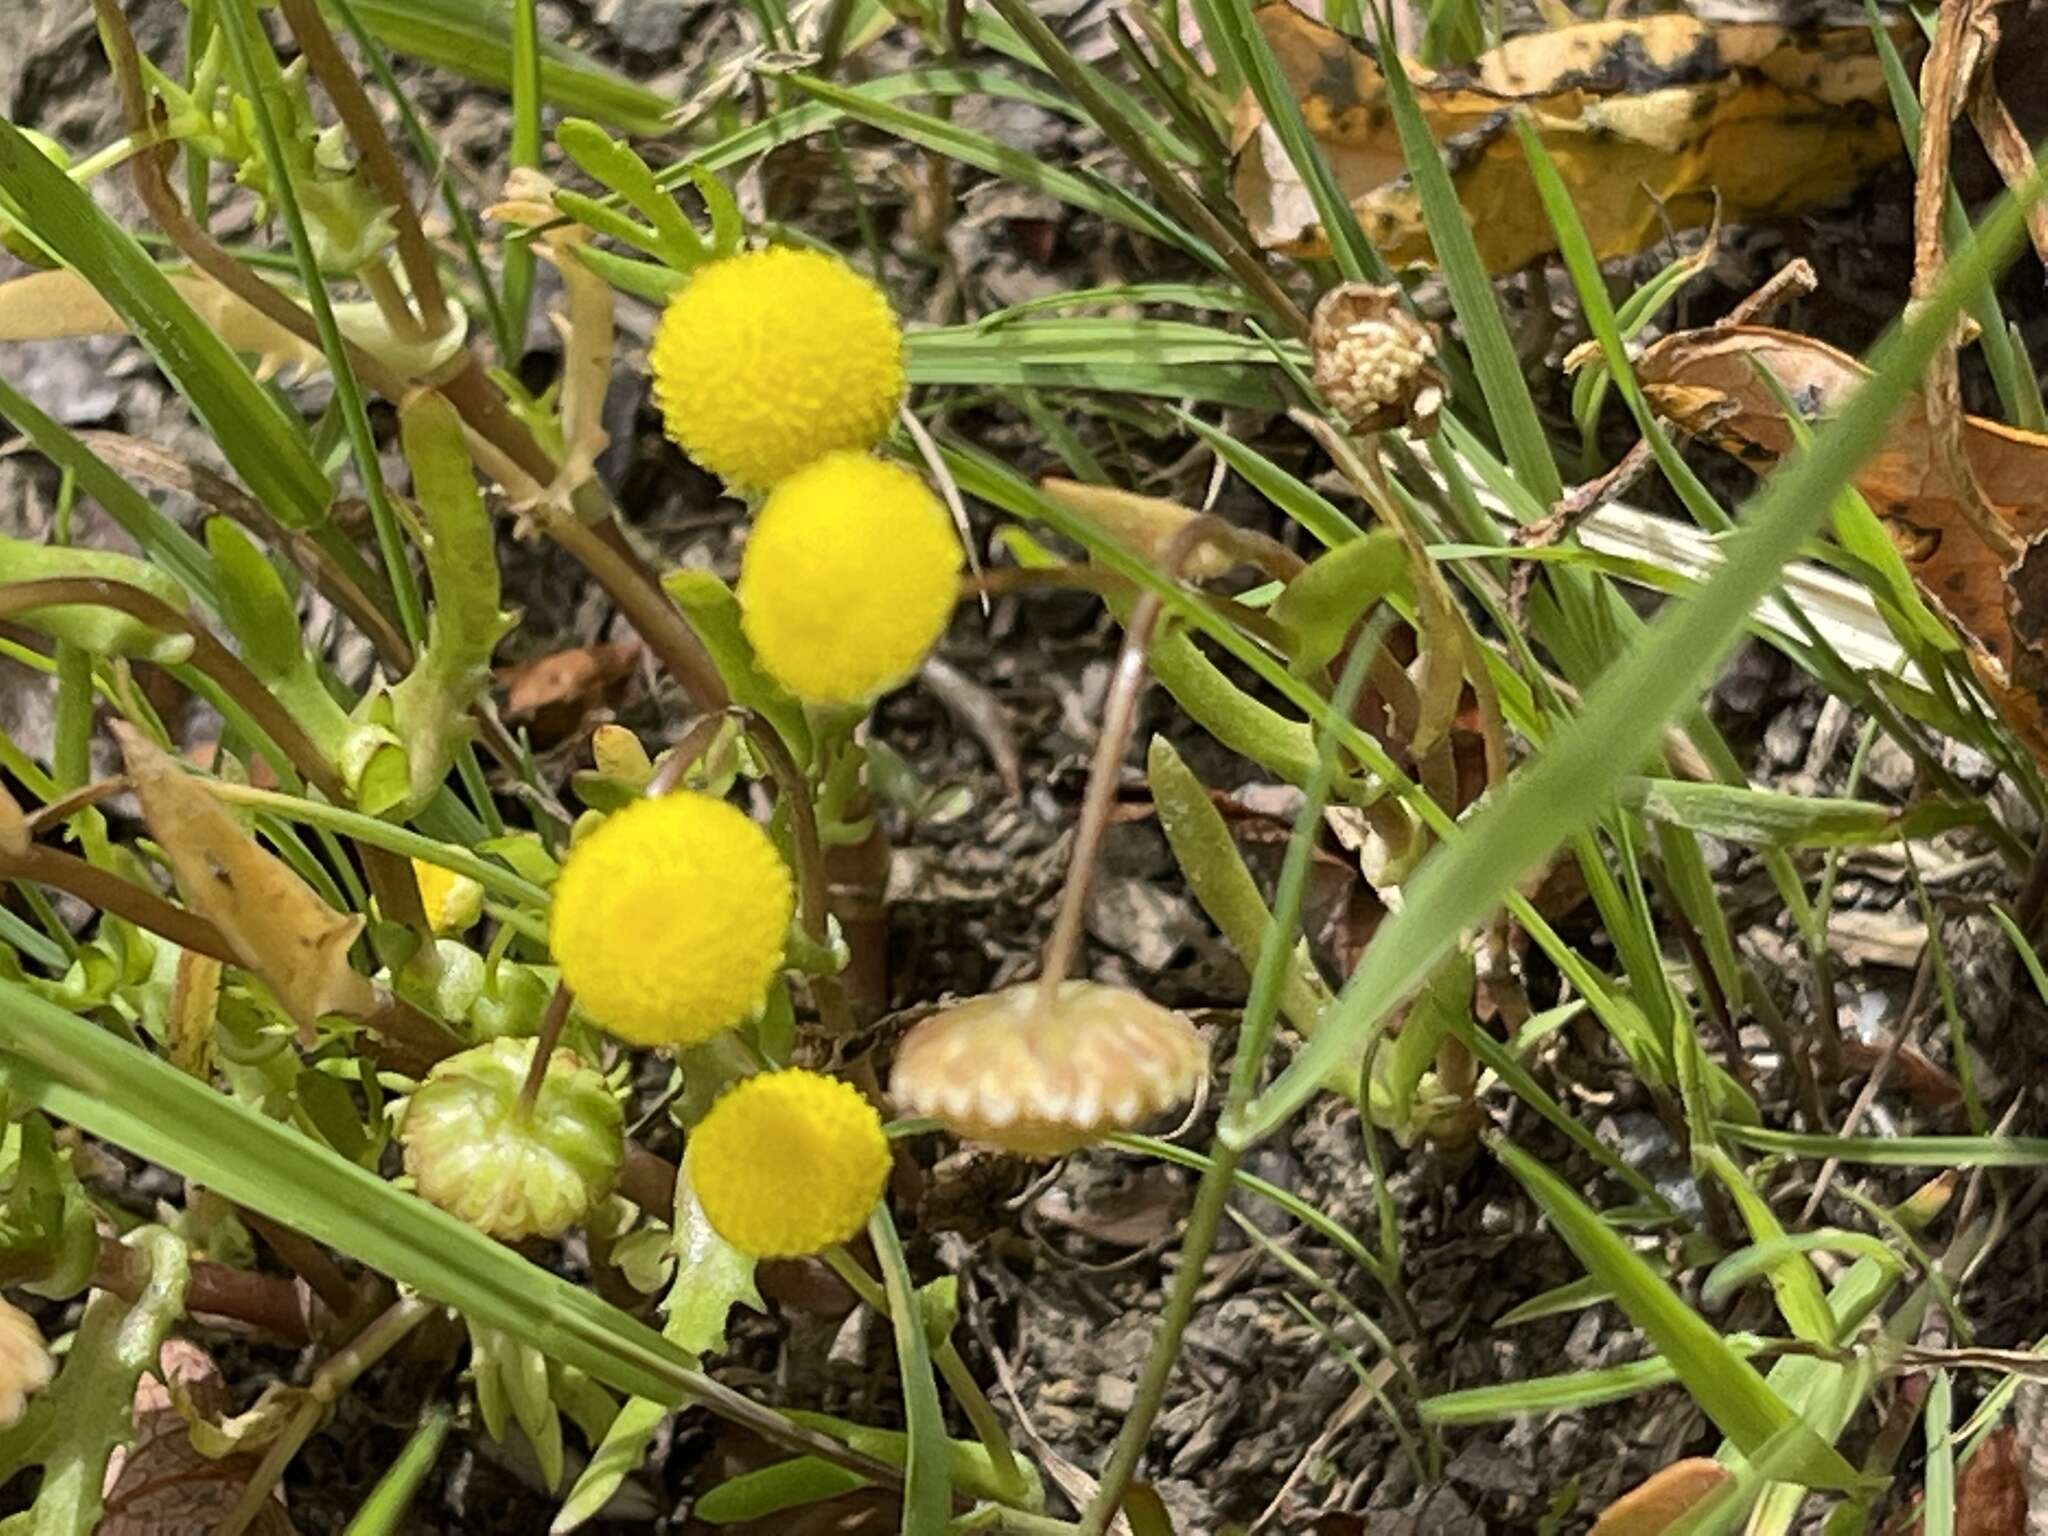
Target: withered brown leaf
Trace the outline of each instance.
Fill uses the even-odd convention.
[[[1925,598],[1956,626],[1982,685],[2039,763],[2048,759],[2048,553],[2040,544],[2048,529],[2048,438],[1973,416],[1962,418],[1960,448],[1992,524],[1982,526],[1974,497],[1944,467],[1923,401],[1915,397],[1894,418],[1885,441],[1857,472],[1854,485],[1884,524]],[[1779,392],[1809,421],[1836,411],[1867,375],[1856,359],[1812,338],[1768,327],[1731,326],[1673,333],[1648,348],[1636,370],[1657,412],[1761,470],[1791,452],[1795,435]]]
[[[1763,23],[1718,25],[1677,14],[1588,23],[1507,40],[1464,72],[1441,74],[1407,63],[1426,121],[1441,145],[1483,257],[1493,272],[1515,271],[1557,248],[1509,120],[1514,108],[1526,109],[1565,180],[1600,256],[1632,254],[1675,228],[1703,227],[1714,217],[1716,197],[1730,221],[1782,216],[1838,200],[1902,153],[1872,39],[1860,28],[1803,34]],[[1394,265],[1428,261],[1431,249],[1388,105],[1381,66],[1369,48],[1281,2],[1257,11],[1257,21],[1368,238]],[[1303,256],[1326,256],[1329,246],[1308,192],[1249,94],[1235,112],[1233,193],[1256,239],[1268,248]]]
[[[198,781],[131,726],[116,721],[112,726],[151,835],[163,849],[187,903],[218,928],[242,965],[263,981],[294,1021],[306,1030],[324,1014],[367,1015],[378,999],[371,981],[351,967],[348,951],[364,925],[362,916],[335,912],[284,862],[261,847]]]

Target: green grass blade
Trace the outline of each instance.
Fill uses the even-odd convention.
[[[975,325],[912,331],[905,337],[905,370],[912,384],[979,385],[999,388],[1090,389],[1276,410],[1281,407],[1266,349],[1254,339],[1184,322],[1079,316],[1015,322],[992,330]]]
[[[541,156],[542,66],[537,0],[513,0],[511,55],[512,128],[509,159],[512,167],[538,168]],[[510,242],[503,248],[501,290],[509,334],[522,342],[528,327],[536,261],[529,242]],[[518,353],[504,359],[507,367],[516,366]]]
[[[7,981],[0,981],[0,1072],[12,1097],[211,1189],[483,1322],[532,1341],[546,1353],[619,1390],[677,1405],[707,1385],[683,1352],[633,1318],[298,1133]]]
[[[1954,828],[1981,824],[1990,818],[1988,805],[1933,797],[1903,809],[1851,798],[1810,798],[1725,784],[1648,777],[1625,779],[1618,789],[1624,806],[1657,821],[1747,845],[1782,847],[1866,846],[1934,835]]]
[[[139,244],[98,209],[90,197],[6,120],[0,118],[0,184],[16,201],[41,238],[107,302],[191,406],[245,485],[279,522],[292,528],[309,528],[324,521],[332,490],[309,451],[303,431],[181,297]]]
[[[1348,281],[1389,282],[1391,274],[1359,224],[1356,214],[1309,128],[1302,108],[1256,22],[1250,0],[1217,0],[1217,26],[1228,35],[1228,52],[1247,70],[1247,82],[1309,194],[1339,270]]]
[[[510,0],[350,0],[365,25],[390,49],[499,89],[510,90],[513,82],[513,16]],[[674,102],[582,57],[567,47],[544,42],[540,56],[541,93],[549,105],[597,119],[614,128],[645,135],[664,134]]]
[[[1212,248],[1154,207],[1097,176],[1060,169],[1031,154],[936,116],[890,103],[811,76],[790,75],[789,83],[815,100],[838,109],[844,115],[915,144],[1128,227],[1188,253],[1216,270],[1228,272],[1228,264]]]
[[[393,1536],[403,1528],[406,1514],[440,1453],[453,1421],[447,1406],[431,1408],[398,1457],[385,1472],[347,1527],[343,1536]]]
[[[1782,1131],[1723,1123],[1717,1129],[1723,1137],[1756,1150],[1872,1166],[1957,1168],[1996,1167],[2037,1167],[2048,1163],[2048,1138],[1925,1135],[1898,1137],[1842,1137]]]
[[[1797,1448],[1791,1462],[1796,1474],[1812,1486],[1846,1489],[1856,1482],[1856,1473],[1838,1452],[1802,1425],[1760,1374],[1690,1307],[1559,1178],[1534,1157],[1503,1140],[1493,1148],[1587,1269],[1610,1286],[1618,1305],[1657,1347],[1700,1408],[1747,1456],[1760,1456],[1776,1437],[1790,1433]]]
[[[1319,1034],[1226,1135],[1244,1145],[1269,1132],[1307,1101],[1332,1065],[1360,1046],[1397,1003],[1415,989],[1466,929],[1484,920],[1518,880],[1567,837],[1602,813],[1611,787],[1649,755],[1668,720],[1686,711],[1763,596],[1825,515],[1833,497],[1883,439],[1893,415],[1910,394],[1960,307],[1961,296],[2011,253],[2021,227],[2022,202],[2005,198],[1914,321],[1887,338],[1873,355],[1874,371],[1846,409],[1780,470],[1753,500],[1739,532],[1727,542],[1727,559],[1692,599],[1670,605],[1636,645],[1588,688],[1581,713],[1450,841],[1428,857],[1407,887],[1403,909],[1382,926]],[[2038,197],[2044,178],[2038,174],[2026,190]]]
[[[1951,1383],[1946,1371],[1936,1370],[1929,1387],[1923,1412],[1927,1453],[1922,1514],[1924,1536],[1954,1536],[1956,1523],[1955,1447],[1951,1432]]]
[[[1904,1266],[1898,1256],[1878,1239],[1867,1234],[1835,1229],[1822,1229],[1814,1232],[1778,1235],[1726,1256],[1710,1270],[1700,1287],[1701,1303],[1717,1309],[1736,1291],[1755,1278],[1769,1274],[1786,1256],[1820,1251],[1853,1252],[1885,1266],[1892,1273],[1901,1272]],[[1828,1335],[1831,1339],[1837,1330],[1834,1312],[1830,1306]]]
[[[193,536],[161,513],[151,502],[102,461],[83,441],[0,378],[0,416],[31,440],[39,452],[76,481],[79,491],[90,497],[157,563],[209,609],[218,611],[219,595],[211,556]]]
[[[270,104],[282,94],[281,71],[255,9],[255,0],[218,0],[217,15],[265,156],[270,164],[271,196],[285,223],[334,387],[334,405],[342,417],[368,507],[386,578],[391,585],[404,634],[415,648],[425,645],[426,612],[397,517],[384,483],[375,438],[360,387],[328,295],[316,251],[287,166],[282,131]]]
[[[943,1530],[952,1510],[951,1453],[925,1328],[925,1316],[894,1225],[886,1209],[878,1206],[867,1227],[884,1278],[896,1348],[908,1429],[904,1470],[902,1536],[922,1536]]]
[[[1470,1425],[1562,1411],[1576,1411],[1624,1399],[1676,1382],[1679,1376],[1670,1361],[1659,1355],[1621,1365],[1446,1392],[1423,1400],[1418,1409],[1425,1425]],[[1766,1341],[1750,1335],[1733,1335],[1726,1341],[1733,1354],[1746,1359],[1764,1347]]]
[[[1390,107],[1435,254],[1464,333],[1465,343],[1502,447],[1521,484],[1546,507],[1562,496],[1562,479],[1495,295],[1492,278],[1481,258],[1462,205],[1391,39],[1391,29],[1381,16],[1380,49]]]
[[[1783,1320],[1797,1337],[1819,1346],[1834,1342],[1834,1319],[1819,1278],[1802,1250],[1779,1246],[1788,1238],[1774,1211],[1734,1160],[1717,1147],[1700,1145],[1700,1136],[1694,1135],[1695,1166],[1703,1165],[1717,1177],[1730,1195],[1757,1248],[1770,1255],[1765,1272]]]

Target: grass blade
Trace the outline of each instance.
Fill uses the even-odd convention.
[[[1617,1304],[1652,1341],[1700,1408],[1746,1456],[1760,1457],[1776,1438],[1790,1433],[1794,1474],[1814,1487],[1849,1488],[1858,1476],[1840,1454],[1801,1424],[1784,1402],[1769,1389],[1761,1375],[1691,1308],[1559,1178],[1534,1157],[1506,1141],[1498,1141],[1494,1152],[1527,1190],[1586,1269],[1611,1287]]]
[[[324,521],[332,490],[309,451],[303,432],[182,298],[140,245],[98,209],[90,197],[6,120],[0,118],[0,185],[16,200],[41,238],[111,306],[193,409],[247,487],[282,525],[306,529]]]
[[[1330,1068],[1363,1043],[1397,1003],[1415,989],[1465,930],[1483,920],[1518,880],[1563,841],[1602,812],[1613,784],[1647,758],[1667,721],[1688,707],[1712,670],[1742,631],[1749,613],[1826,514],[1834,496],[1883,438],[1893,415],[1910,394],[1969,290],[2011,252],[2021,227],[2022,201],[2005,198],[1969,250],[1951,266],[1920,316],[1879,345],[1873,373],[1845,410],[1766,483],[1727,548],[1726,561],[1690,600],[1674,604],[1588,689],[1580,715],[1449,841],[1428,857],[1408,886],[1403,909],[1381,927],[1320,1033],[1227,1134],[1244,1145],[1270,1132],[1311,1096]],[[2026,192],[2038,198],[2044,177],[2037,173]]]
[[[1380,47],[1389,104],[1435,254],[1464,332],[1465,343],[1502,447],[1521,484],[1547,507],[1562,495],[1562,480],[1494,292],[1493,282],[1478,251],[1459,198],[1392,40],[1391,25],[1380,15]]]
[[[1755,1150],[1874,1166],[1955,1168],[1998,1167],[2037,1167],[2048,1163],[2048,1138],[1977,1136],[1836,1137],[1819,1134],[1780,1131],[1722,1123],[1718,1134]]]
[[[509,0],[349,0],[361,20],[387,47],[481,83],[509,91],[513,82],[513,18]],[[612,127],[637,134],[657,135],[667,131],[672,101],[586,59],[567,47],[543,42],[540,52],[540,80],[543,99],[557,108],[597,119]]]
[[[918,1536],[943,1530],[950,1514],[952,1498],[950,1448],[933,1369],[924,1313],[893,1222],[885,1208],[879,1206],[869,1221],[868,1233],[883,1275],[896,1347],[908,1430],[904,1469],[902,1536]]]

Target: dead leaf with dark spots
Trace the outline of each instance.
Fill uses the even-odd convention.
[[[1650,1476],[1602,1510],[1587,1536],[1659,1536],[1730,1477],[1730,1470],[1710,1458],[1694,1457],[1671,1463]]]
[[[1676,229],[1706,226],[1720,209],[1731,222],[1781,217],[1840,200],[1902,154],[1874,44],[1862,28],[1803,34],[1764,24],[1712,24],[1680,13],[1580,24],[1510,39],[1462,72],[1439,74],[1411,61],[1405,66],[1429,129],[1440,144],[1484,261],[1495,273],[1513,272],[1557,249],[1510,119],[1517,107],[1529,111],[1602,258],[1634,253]],[[1428,261],[1431,248],[1398,138],[1379,63],[1372,50],[1283,2],[1258,9],[1257,22],[1367,237],[1395,265]],[[1330,248],[1311,197],[1249,92],[1235,113],[1233,194],[1260,245],[1294,255],[1326,257]],[[1902,50],[1917,53],[1917,32],[1908,24],[1898,34]]]

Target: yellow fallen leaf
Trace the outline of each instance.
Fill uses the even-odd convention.
[[[1718,200],[1730,221],[1787,215],[1838,200],[1902,152],[1872,40],[1861,28],[1802,34],[1763,24],[1713,25],[1681,14],[1578,25],[1509,40],[1463,72],[1442,74],[1408,63],[1424,117],[1439,142],[1488,269],[1511,272],[1556,250],[1511,125],[1511,109],[1526,109],[1567,184],[1596,250],[1604,259],[1637,251],[1673,229],[1707,225]],[[1431,252],[1414,187],[1408,179],[1379,63],[1362,44],[1279,2],[1258,10],[1257,21],[1368,238],[1394,266],[1429,261]],[[1235,114],[1233,192],[1259,244],[1294,256],[1321,257],[1330,250],[1312,203],[1276,136],[1248,93]]]
[[[323,1015],[338,1013],[360,1018],[373,1012],[378,1000],[372,983],[349,965],[348,951],[364,925],[362,916],[337,912],[280,859],[263,849],[201,784],[132,727],[118,721],[111,724],[150,832],[165,854],[188,906],[216,926],[242,965],[260,979],[303,1032]]]
[[[55,268],[0,282],[0,341],[36,341],[125,333],[126,327],[116,311],[75,272]],[[258,358],[257,376],[266,379],[288,368],[302,374],[326,367],[321,349],[299,338],[208,277],[187,273],[168,275],[172,286],[232,350]]]

